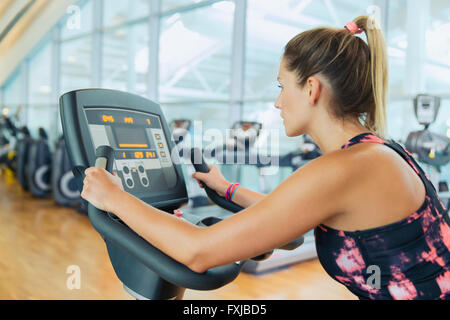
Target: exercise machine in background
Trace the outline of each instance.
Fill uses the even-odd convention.
[[[23,190],[28,191],[28,180],[27,175],[28,168],[27,166],[28,162],[29,148],[32,142],[31,136],[27,126],[23,126],[19,131],[19,135],[16,147],[16,171],[15,173],[18,181]]]
[[[253,149],[255,144],[260,135],[262,128],[262,124],[257,122],[243,121],[238,121],[232,125],[229,131],[224,144],[220,146],[216,146],[208,149],[212,149],[208,153],[220,163],[225,164],[251,164],[252,155],[257,156],[256,151]],[[234,168],[239,168],[240,166]]]
[[[15,152],[16,145],[17,139],[17,129],[11,120],[11,119],[6,116],[2,116],[0,119],[0,164],[5,166],[10,167],[9,160],[13,155],[10,154]]]
[[[82,204],[81,195],[80,197],[79,187],[72,171],[72,168],[63,137],[62,135],[56,143],[52,165],[52,180],[51,180],[53,195],[56,203],[62,206],[80,209]]]
[[[181,144],[188,133],[190,132],[192,124],[192,121],[187,119],[175,119],[177,120],[172,120],[169,124],[169,128],[172,134],[172,136],[176,145]],[[181,154],[182,156],[183,149],[180,149]]]
[[[0,121],[1,134],[4,138],[4,142],[8,142],[0,147],[0,165],[9,172],[11,177],[16,173],[17,169],[17,146],[18,138],[20,131],[17,127],[16,123],[18,123],[19,116],[22,109],[21,107],[17,108],[16,113],[10,117],[8,116],[9,112],[9,108],[5,107],[2,111],[2,115]]]
[[[175,143],[176,149],[178,149],[179,158],[182,159],[189,156],[191,145],[190,137],[187,135],[191,133],[192,125],[192,121],[187,119],[174,119],[169,124],[169,128],[172,134],[172,137]],[[197,208],[213,204],[204,194],[195,179],[192,178],[192,174],[196,171],[191,164],[189,158],[189,161],[184,162],[186,173],[187,190],[188,192],[189,201],[185,208]]]
[[[448,182],[441,180],[441,169],[450,162],[450,140],[448,137],[431,132],[428,128],[435,122],[439,112],[441,99],[435,96],[420,94],[414,100],[414,111],[419,124],[423,125],[424,129],[410,133],[405,144],[406,149],[420,162],[426,165],[424,169],[438,192],[441,199],[448,211],[450,196]]]
[[[48,143],[48,137],[45,129],[39,127],[38,134],[38,139],[34,139],[30,142],[27,160],[27,166],[26,173],[27,185],[31,194],[36,197],[41,198],[48,198],[51,194],[51,179],[52,155]]]
[[[267,193],[271,190],[266,190],[264,182],[261,178],[262,174],[263,166],[261,162],[261,158],[256,147],[259,138],[262,130],[262,124],[258,122],[248,121],[237,121],[228,131],[225,142],[221,145],[210,145],[206,150],[207,161],[213,161],[220,166],[221,172],[228,181],[242,181],[242,170],[244,168],[254,167],[258,170],[259,186],[261,193]]]

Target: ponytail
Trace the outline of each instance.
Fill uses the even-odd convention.
[[[377,23],[375,19],[367,16],[360,16],[353,21],[366,33],[370,54],[370,64],[372,88],[374,99],[374,108],[367,114],[365,126],[369,129],[374,131],[380,136],[384,136],[386,132],[386,104],[388,88],[388,60],[385,40],[380,27]]]

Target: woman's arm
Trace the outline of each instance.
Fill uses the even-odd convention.
[[[345,211],[345,202],[353,187],[352,178],[351,162],[339,153],[321,157],[311,162],[294,173],[265,198],[237,214],[208,228],[200,228],[152,207],[120,189],[114,179],[119,179],[98,168],[91,168],[86,171],[86,177],[82,197],[100,209],[112,212],[122,219],[128,226],[157,248],[194,271],[201,273],[213,267],[247,259],[281,246],[297,238],[332,216]]]
[[[222,175],[217,167],[210,165],[210,173],[205,173],[197,172],[192,175],[198,182],[201,188],[204,188],[202,184],[205,184],[215,191],[221,196],[224,197],[226,193],[228,188],[231,184]],[[246,208],[258,202],[264,198],[266,194],[259,193],[242,187],[239,187],[236,191],[233,197],[232,201],[242,207]]]
[[[241,187],[239,187],[235,192],[233,196],[232,201],[233,202],[244,208],[247,208],[251,206],[265,198],[268,195],[261,193],[260,193]]]

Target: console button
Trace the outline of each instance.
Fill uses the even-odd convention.
[[[142,185],[147,186],[148,186],[148,182],[149,183],[147,178],[143,177],[145,178],[142,178],[141,183],[142,181]]]
[[[140,166],[139,164],[138,169],[140,173],[144,173],[145,172],[145,168],[141,165]]]
[[[130,178],[129,177],[126,181],[127,185],[131,188],[133,185],[133,180]]]
[[[130,172],[130,171],[129,167],[125,166],[124,165],[123,169],[122,169],[125,174],[129,174]]]

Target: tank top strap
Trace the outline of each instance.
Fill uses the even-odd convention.
[[[411,153],[393,139],[388,140],[384,140],[379,137],[375,134],[370,132],[367,132],[359,135],[349,140],[346,144],[342,146],[342,149],[346,149],[356,144],[361,143],[377,143],[385,145],[391,148],[403,158],[413,169],[421,179],[426,187],[426,191],[429,196],[437,196],[437,192],[434,186],[426,174],[414,158]]]
[[[388,146],[398,153],[405,159],[421,178],[426,188],[427,195],[432,196],[438,197],[437,191],[431,181],[427,175],[409,151],[401,145],[394,140],[390,140],[387,146]]]
[[[349,140],[346,144],[341,147],[341,149],[346,149],[354,145],[361,143],[373,143],[386,144],[388,143],[384,140],[380,138],[373,133],[369,132],[365,133],[363,133],[356,136]]]

